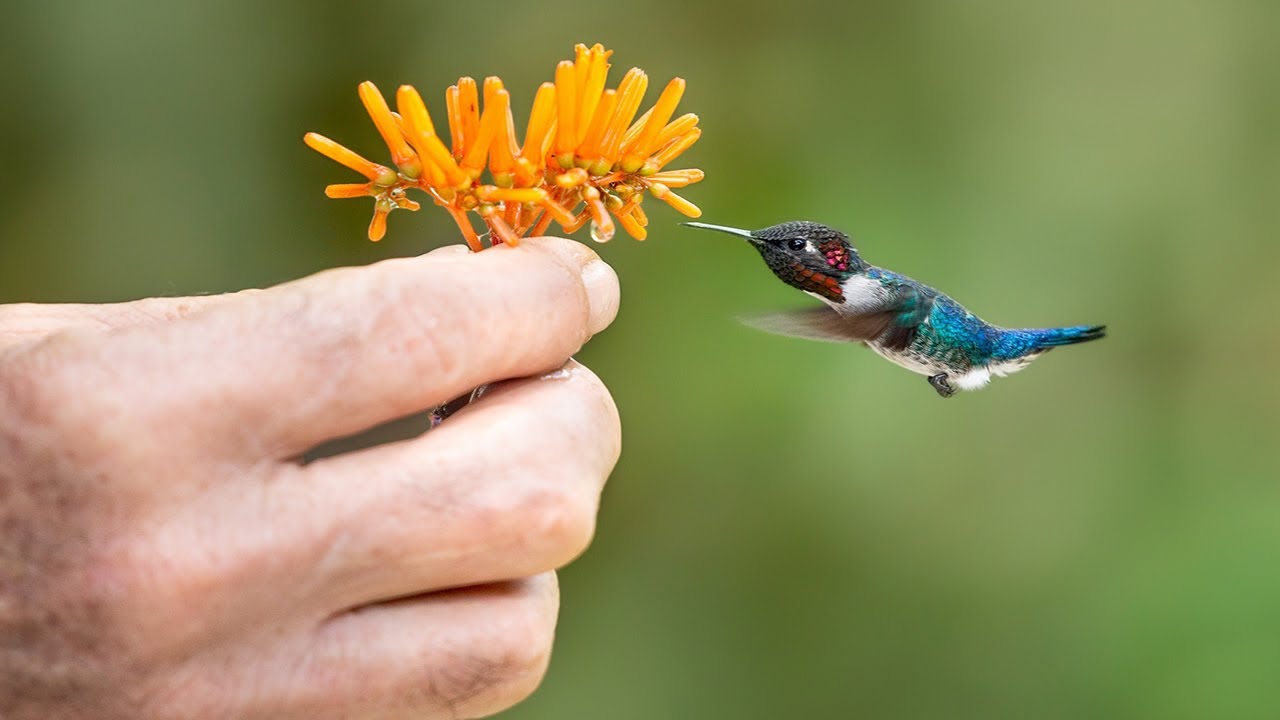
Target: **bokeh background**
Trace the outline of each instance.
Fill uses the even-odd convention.
[[[712,222],[757,227],[792,218],[818,219],[851,231],[868,260],[922,278],[1004,325],[1109,323],[1107,341],[1058,351],[985,391],[942,402],[924,381],[859,349],[764,336],[734,324],[735,314],[811,303],[772,279],[754,253],[731,238],[679,228],[677,214],[652,200],[650,241],[620,238],[599,250],[620,272],[625,300],[618,321],[580,354],[610,385],[625,419],[624,455],[606,493],[595,546],[563,574],[563,610],[556,655],[543,688],[505,718],[1272,718],[1280,716],[1280,320],[1280,5],[1262,2],[823,2],[466,3],[8,2],[0,12],[0,59],[6,95],[0,115],[0,301],[107,301],[265,286],[329,267],[412,254],[458,239],[444,212],[394,213],[387,241],[364,240],[370,202],[325,200],[322,186],[356,177],[303,146],[302,133],[316,129],[380,160],[386,155],[354,92],[358,81],[416,84],[440,115],[443,89],[460,75],[500,74],[512,90],[520,128],[535,88],[579,40],[614,48],[612,85],[631,64],[646,68],[657,88],[677,74],[690,82],[681,110],[699,112],[706,135],[684,164],[705,168],[709,179],[686,192]]]

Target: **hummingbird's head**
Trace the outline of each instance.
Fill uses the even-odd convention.
[[[866,267],[845,234],[828,226],[808,221],[791,221],[753,231],[693,222],[684,224],[693,227],[714,230],[740,236],[747,240],[756,248],[775,275],[788,284],[801,290],[812,293],[837,304],[844,302],[842,286],[845,281]]]

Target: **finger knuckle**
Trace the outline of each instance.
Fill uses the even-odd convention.
[[[555,559],[558,565],[566,563],[583,552],[589,545],[594,535],[597,501],[587,482],[575,482],[561,475],[553,481],[544,480],[532,483],[526,491],[520,510],[520,526],[524,529],[525,545],[547,548],[549,556]]]
[[[513,605],[504,604],[500,615],[493,618],[490,632],[476,638],[464,648],[456,649],[426,677],[427,690],[440,703],[460,714],[488,714],[518,703],[533,693],[542,681],[549,663],[554,636],[555,614],[548,611],[545,599],[525,594]]]
[[[205,562],[196,551],[177,553],[160,549],[176,547],[168,542],[177,536],[131,529],[117,530],[85,572],[92,581],[88,585],[96,589],[90,597],[96,606],[110,609],[113,624],[122,640],[125,652],[138,666],[147,666],[195,644],[209,627],[212,619],[208,601],[217,596],[217,588],[230,579],[216,564]]]
[[[499,666],[505,669],[501,679],[493,688],[494,694],[500,697],[503,705],[512,705],[525,699],[537,689],[546,673],[549,663],[553,639],[552,623],[539,620],[538,627],[522,633],[518,632],[508,636],[504,653],[498,659]]]
[[[415,689],[415,693],[431,697],[434,702],[466,716],[486,715],[516,704],[530,695],[540,683],[549,661],[549,648],[535,650],[525,646],[499,654],[490,649],[472,654],[455,654],[441,667],[434,668],[425,682],[425,688]],[[421,702],[409,702],[410,706],[421,705]]]

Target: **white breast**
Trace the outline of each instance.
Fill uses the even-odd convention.
[[[842,290],[845,300],[842,306],[837,307],[846,313],[855,314],[862,313],[882,307],[889,298],[890,293],[880,282],[860,274],[855,274],[842,284]]]
[[[888,292],[879,282],[861,275],[854,275],[842,284],[843,302],[837,302],[813,292],[805,291],[809,295],[820,300],[842,314],[858,314],[881,307],[888,298]]]
[[[912,372],[927,376],[931,376],[945,370],[921,357],[905,352],[887,350],[875,343],[865,343],[877,354],[893,363]]]

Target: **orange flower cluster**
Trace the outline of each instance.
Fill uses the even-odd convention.
[[[397,208],[416,210],[421,206],[406,194],[411,188],[424,191],[453,217],[473,251],[484,247],[467,213],[476,212],[487,226],[490,244],[517,244],[521,236],[543,234],[554,219],[569,234],[590,222],[592,239],[603,242],[613,238],[616,223],[638,240],[645,239],[648,220],[640,205],[647,192],[689,217],[700,217],[700,209],[671,190],[703,180],[704,173],[697,169],[666,170],[666,166],[699,140],[698,116],[690,113],[671,120],[686,85],[682,78],[671,79],[652,108],[635,118],[649,81],[642,69],[630,68],[616,89],[605,89],[611,51],[578,44],[575,60],[558,63],[554,82],[542,83],[536,94],[522,144],[516,137],[508,92],[498,77],[487,77],[481,89],[473,78],[463,77],[445,93],[450,145],[446,149],[417,90],[407,84],[397,89],[395,113],[371,81],[359,85],[359,96],[391,153],[394,168],[374,163],[320,134],[308,133],[304,139],[309,147],[365,176],[368,182],[327,186],[326,195],[335,198],[373,196],[376,210],[367,234],[374,242],[384,237],[388,213]]]

